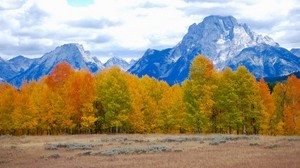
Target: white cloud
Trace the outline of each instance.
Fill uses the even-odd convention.
[[[284,47],[300,47],[300,42],[294,36],[299,34],[300,16],[299,12],[300,8],[298,0],[242,0],[238,1],[230,0],[202,0],[200,1],[192,0],[113,0],[107,1],[95,0],[93,5],[83,7],[69,6],[67,0],[0,0],[0,7],[1,12],[0,19],[0,38],[2,39],[0,47],[0,57],[9,58],[21,54],[28,56],[40,56],[59,45],[71,42],[75,42],[82,43],[86,49],[90,50],[93,56],[98,56],[105,57],[109,56],[130,57],[141,57],[144,51],[148,48],[153,48],[160,49],[176,45],[187,31],[189,25],[196,23],[200,23],[204,17],[212,14],[217,15],[232,15],[237,18],[239,22],[246,23],[257,32],[272,37]]]

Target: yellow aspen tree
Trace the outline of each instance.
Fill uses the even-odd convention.
[[[132,112],[130,113],[129,120],[131,127],[131,132],[138,133],[144,133],[145,131],[144,115],[143,111],[144,105],[143,107],[143,102],[144,96],[143,98],[142,91],[144,90],[143,85],[142,86],[140,80],[138,77],[131,75],[127,75],[128,85],[132,100]]]
[[[258,82],[258,84],[260,89],[260,93],[262,106],[262,119],[260,127],[261,129],[261,133],[270,135],[274,134],[275,129],[271,122],[274,120],[275,114],[275,105],[269,88],[263,78]]]
[[[192,63],[189,76],[190,80],[185,81],[183,85],[184,95],[184,99],[187,109],[186,117],[186,121],[191,125],[194,132],[209,131],[210,129],[210,124],[209,119],[212,115],[212,109],[214,102],[212,98],[215,87],[214,83],[214,79],[215,71],[212,62],[203,56],[200,55],[195,58]]]
[[[17,94],[17,89],[8,84],[4,83],[3,83],[1,84],[0,85],[0,135],[2,134],[6,134],[13,133],[13,124],[12,124],[14,119],[12,115],[13,112],[15,107],[14,104],[15,99]]]

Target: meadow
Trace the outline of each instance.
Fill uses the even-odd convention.
[[[94,134],[84,135],[31,136],[14,136],[6,135],[0,136],[0,167],[20,167],[24,168],[41,167],[111,167],[134,168],[141,167],[145,168],[174,167],[240,167],[287,167],[291,168],[300,166],[300,137],[285,136],[239,135],[207,134],[102,134]]]

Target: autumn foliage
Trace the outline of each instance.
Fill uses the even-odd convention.
[[[67,134],[88,133],[193,133],[199,132],[212,133],[244,134],[291,135],[300,134],[300,80],[293,76],[289,77],[285,83],[277,83],[272,92],[264,80],[257,81],[251,73],[244,67],[239,67],[235,72],[228,68],[221,72],[215,70],[211,61],[202,56],[197,56],[191,65],[190,76],[183,84],[170,86],[166,83],[147,76],[140,78],[122,71],[115,67],[104,70],[95,75],[86,70],[75,70],[67,63],[58,64],[50,74],[37,81],[25,82],[19,90],[5,83],[0,85],[0,134],[11,134],[18,135],[29,134],[36,135],[69,133]]]

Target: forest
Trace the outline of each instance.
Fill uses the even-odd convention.
[[[300,135],[300,79],[291,75],[285,82],[277,83],[271,90],[262,78],[259,82],[245,67],[240,66],[235,72],[228,68],[222,71],[216,71],[212,62],[203,56],[199,55],[193,61],[190,70],[189,78],[183,83],[170,86],[165,82],[146,76],[141,78],[123,71],[116,67],[105,69],[97,74],[92,74],[86,70],[75,70],[65,62],[58,64],[50,74],[37,81],[24,82],[20,89],[5,83],[0,84],[0,134],[23,135],[89,134],[94,133],[208,133],[241,134],[286,135]]]

